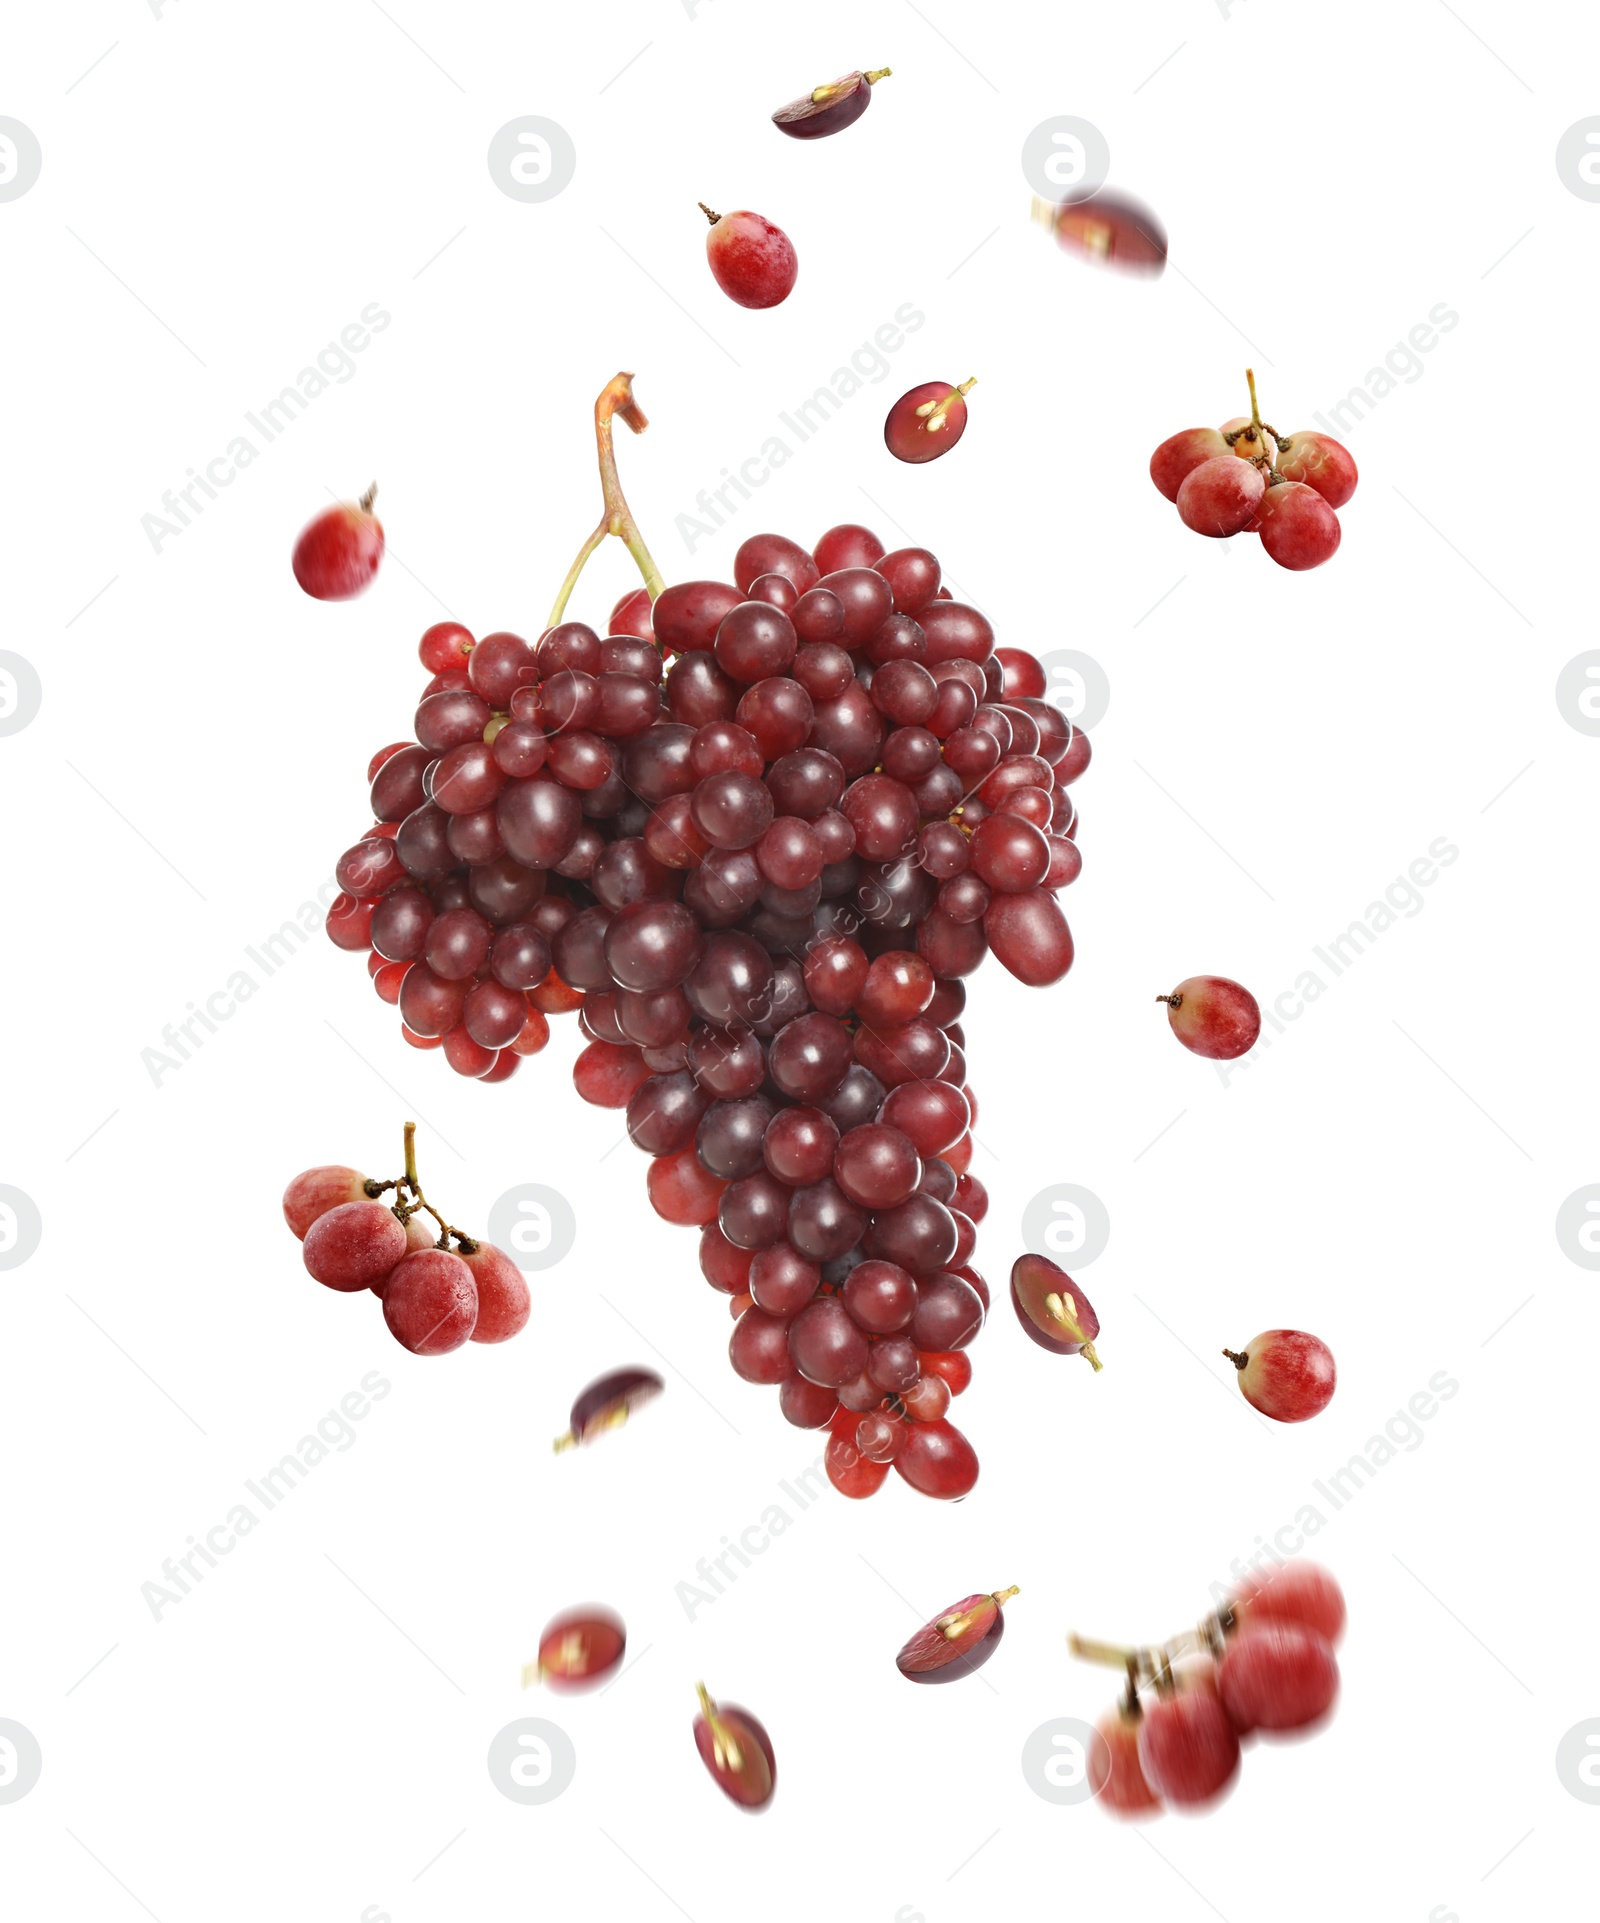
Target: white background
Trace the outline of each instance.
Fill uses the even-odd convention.
[[[1594,1277],[1561,1253],[1553,1219],[1596,1167],[1593,828],[1599,746],[1557,710],[1557,672],[1592,643],[1594,206],[1557,179],[1557,138],[1593,112],[1598,33],[1572,9],[1183,0],[1093,10],[619,0],[606,8],[88,0],[12,12],[0,43],[1,107],[39,137],[43,176],[0,213],[5,379],[6,647],[43,677],[38,720],[2,742],[8,1071],[0,1175],[43,1212],[38,1254],[3,1275],[0,1710],[40,1741],[40,1785],[0,1811],[7,1909],[18,1917],[413,1919],[536,1915],[897,1920],[1088,1914],[1435,1921],[1560,1915],[1591,1880],[1597,1812],[1561,1787],[1555,1745],[1600,1706],[1591,1636]],[[1105,1200],[1112,1240],[1084,1279],[1102,1318],[1103,1376],[1030,1346],[1001,1302],[959,1413],[984,1462],[975,1496],[946,1510],[891,1482],[870,1505],[783,1495],[819,1449],[725,1367],[727,1308],[645,1201],[642,1160],[569,1087],[574,1025],[506,1086],[482,1090],[406,1048],[355,959],[316,937],[183,1066],[154,1083],[140,1055],[312,895],[363,826],[366,757],[411,729],[418,633],[437,618],[534,631],[596,507],[588,409],[617,367],[633,368],[652,429],[620,450],[630,495],[669,579],[728,572],[736,543],[766,525],[809,539],[841,518],[928,543],[1009,644],[1091,653],[1113,690],[1083,783],[1074,973],[1044,994],[984,967],[966,1020],[989,1214],[977,1261],[1003,1287],[1031,1196],[1071,1180]],[[1311,1501],[1352,1612],[1339,1717],[1310,1744],[1252,1751],[1224,1807],[1134,1830],[1034,1795],[1018,1760],[1038,1724],[1106,1707],[1116,1680],[1067,1660],[1066,1631],[1152,1639],[1198,1616],[1215,1581]],[[375,1304],[311,1286],[277,1209],[288,1176],[325,1159],[396,1173],[402,1119],[417,1116],[429,1186],[470,1226],[513,1184],[538,1179],[571,1198],[579,1235],[515,1344],[422,1363],[391,1343]],[[1441,301],[1461,319],[1347,438],[1363,470],[1336,560],[1306,577],[1188,533],[1145,476],[1159,439],[1242,408],[1247,363],[1286,431],[1336,403]],[[1224,971],[1276,996],[1440,836],[1461,852],[1400,922],[1231,1083],[1174,1045],[1151,998],[1191,971]],[[1172,233],[1172,269],[1156,284],[1092,272],[1029,224],[1022,139],[1064,112],[1106,133],[1114,184],[1152,202]],[[140,1591],[373,1368],[393,1392],[202,1586],[155,1622]],[[192,527],[154,553],[141,521],[374,300],[393,325]],[[927,325],[692,558],[674,522],[907,301]],[[1339,1356],[1338,1398],[1304,1429],[1267,1428],[1246,1410],[1217,1351],[1278,1323],[1315,1329]],[[310,603],[287,567],[298,526],[377,476],[391,553],[372,592],[346,607]],[[517,1686],[547,1616],[592,1596],[623,1612],[636,1665],[603,1696],[542,1700]],[[957,1596],[1018,1582],[1007,1638],[980,1682],[911,1690],[891,1661],[908,1631]],[[699,199],[766,212],[799,248],[797,291],[768,314],[731,306],[706,272]],[[781,1765],[774,1806],[750,1819],[714,1792],[689,1739],[695,1679],[764,1717]],[[578,1386],[628,1360],[662,1367],[670,1390],[636,1427],[575,1458],[549,1452]],[[979,375],[964,444],[921,470],[888,459],[880,421],[904,387]],[[529,112],[556,119],[577,143],[574,184],[542,206],[499,193],[485,164],[493,132]],[[496,1730],[548,1714],[577,1745],[576,1782],[545,1808],[507,1801],[484,1766]],[[895,69],[857,128],[811,147],[779,138],[770,109],[854,64]],[[1461,1388],[1342,1512],[1313,1493],[1439,1370]],[[776,1502],[793,1524],[691,1622],[676,1587]],[[573,610],[600,623],[630,570],[612,543]]]

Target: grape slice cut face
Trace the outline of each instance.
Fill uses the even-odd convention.
[[[920,1628],[895,1657],[898,1670],[910,1681],[928,1684],[946,1683],[972,1674],[992,1657],[1003,1636],[1005,1624],[1003,1604],[1020,1592],[1015,1586],[1002,1591],[966,1597]]]
[[[525,1688],[538,1681],[558,1690],[577,1690],[593,1687],[609,1678],[621,1664],[626,1646],[626,1629],[618,1614],[600,1605],[589,1605],[564,1612],[551,1620],[543,1631],[536,1660],[523,1668],[522,1681]]]
[[[663,1391],[664,1381],[652,1371],[642,1368],[628,1368],[613,1371],[595,1380],[582,1391],[572,1405],[569,1430],[553,1444],[557,1452],[576,1446],[592,1443],[598,1437],[623,1425],[634,1410],[654,1400]]]
[[[1097,1372],[1103,1367],[1093,1344],[1101,1329],[1097,1316],[1078,1283],[1047,1258],[1028,1253],[1015,1262],[1011,1277],[1011,1298],[1023,1330],[1040,1346],[1059,1355],[1083,1354]]]
[[[775,1793],[776,1765],[772,1744],[761,1721],[739,1705],[715,1703],[702,1683],[696,1687],[702,1710],[694,1719],[693,1731],[697,1749],[710,1775],[731,1801],[751,1811],[765,1807]]]

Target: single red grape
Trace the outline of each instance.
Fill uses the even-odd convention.
[[[288,1185],[281,1200],[284,1216],[294,1236],[303,1241],[310,1227],[322,1216],[344,1203],[369,1199],[365,1187],[366,1178],[357,1170],[341,1165],[324,1165],[299,1173]]]
[[[395,1265],[383,1293],[384,1319],[397,1340],[413,1354],[430,1356],[449,1352],[465,1344],[472,1335],[478,1315],[477,1286],[472,1272],[463,1258],[440,1249],[413,1251]]]
[[[1171,1030],[1185,1047],[1207,1059],[1231,1060],[1249,1051],[1259,1036],[1261,1021],[1259,1006],[1254,996],[1238,982],[1220,976],[1206,975],[1184,979],[1170,995],[1156,998],[1168,1006]]]
[[[375,488],[357,504],[344,503],[326,510],[306,525],[296,540],[291,561],[295,578],[306,594],[323,601],[347,600],[363,592],[375,578],[384,550],[384,532],[381,524],[370,511]]]
[[[1288,1423],[1304,1422],[1323,1411],[1335,1392],[1337,1374],[1333,1354],[1321,1339],[1298,1330],[1274,1329],[1257,1336],[1241,1352],[1223,1351],[1237,1368],[1239,1385],[1247,1401],[1271,1419]]]
[[[728,297],[745,308],[766,309],[781,303],[792,290],[799,272],[796,251],[786,233],[762,216],[747,210],[736,210],[726,215],[715,214],[702,202],[701,207],[711,225],[707,238],[707,257],[715,280]]]

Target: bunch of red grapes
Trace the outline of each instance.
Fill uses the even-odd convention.
[[[505,1342],[525,1328],[531,1312],[531,1294],[522,1272],[505,1252],[446,1223],[425,1197],[416,1173],[415,1125],[405,1127],[405,1174],[393,1180],[379,1182],[346,1165],[320,1165],[294,1176],[281,1202],[286,1223],[302,1245],[307,1272],[324,1286],[341,1293],[370,1292],[380,1298],[387,1327],[404,1348],[423,1357],[448,1353],[471,1341],[486,1344]]]
[[[1247,370],[1252,415],[1234,417],[1219,429],[1191,428],[1167,438],[1149,460],[1152,481],[1191,530],[1212,538],[1227,538],[1246,531],[1257,533],[1274,563],[1290,571],[1306,571],[1327,562],[1341,545],[1341,527],[1336,510],[1352,497],[1359,479],[1350,451],[1329,435],[1307,430],[1285,435],[1261,420],[1253,371]]]
[[[1293,1562],[1249,1576],[1229,1603],[1194,1630],[1157,1649],[1124,1649],[1072,1637],[1073,1654],[1124,1669],[1128,1679],[1122,1703],[1099,1722],[1089,1760],[1089,1778],[1102,1805],[1118,1816],[1135,1819],[1159,1814],[1165,1805],[1191,1812],[1209,1805],[1231,1787],[1240,1769],[1242,1746],[1258,1735],[1276,1737],[1310,1732],[1324,1723],[1338,1699],[1339,1669],[1333,1652],[1346,1624],[1346,1608],[1341,1588],[1330,1572],[1310,1563]]]
[[[753,536],[736,553],[733,583],[693,581],[619,602],[607,637],[563,619],[536,640],[439,624],[420,643],[429,673],[411,741],[384,749],[370,764],[374,827],[340,859],[329,933],[339,946],[366,952],[378,994],[398,1005],[405,1037],[470,1077],[501,1081],[548,1041],[548,1015],[575,1009],[588,1040],[573,1073],[585,1100],[625,1110],[629,1137],[650,1155],[649,1199],[666,1221],[701,1227],[701,1270],[734,1304],[731,1364],[744,1379],[778,1388],[783,1414],[799,1427],[828,1428],[827,1473],[847,1496],[874,1493],[893,1465],[915,1489],[950,1499],[973,1487],[978,1461],[945,1412],[971,1375],[963,1350],[983,1321],[989,1291],[970,1261],[986,1194],[969,1169],[973,1115],[963,1049],[964,980],[990,950],[1023,982],[1045,986],[1067,973],[1074,947],[1055,894],[1080,872],[1070,785],[1089,763],[1087,738],[1044,699],[1045,675],[1032,655],[996,647],[990,622],[943,590],[938,559],[920,547],[889,551],[864,527],[829,530],[811,552],[780,535]]]

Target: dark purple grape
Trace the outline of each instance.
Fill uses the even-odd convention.
[[[853,1063],[836,1089],[818,1105],[842,1133],[874,1120],[887,1094],[886,1086],[862,1064]]]
[[[773,1111],[771,1104],[758,1096],[741,1100],[712,1102],[701,1117],[696,1132],[696,1149],[702,1165],[717,1177],[732,1181],[753,1173],[763,1166],[763,1142]]]
[[[861,1241],[868,1224],[868,1213],[850,1200],[832,1179],[825,1179],[808,1187],[796,1189],[788,1206],[787,1239],[801,1253],[822,1262],[845,1254]]]
[[[759,1041],[746,1029],[709,1026],[697,1027],[688,1040],[688,1066],[711,1096],[733,1100],[756,1093],[766,1079],[766,1055]]]
[[[822,1386],[838,1389],[863,1373],[869,1357],[867,1338],[856,1327],[837,1298],[822,1297],[800,1311],[788,1327],[789,1352],[802,1376]]]
[[[703,1021],[718,1027],[749,1023],[760,1018],[766,1009],[773,980],[773,962],[760,944],[747,935],[724,931],[707,937],[696,966],[683,986],[693,1008]]]
[[[897,1207],[875,1214],[862,1240],[868,1256],[894,1263],[918,1277],[936,1275],[954,1256],[959,1236],[950,1211],[927,1195],[915,1194]]]
[[[586,991],[595,989],[608,990],[615,985],[605,954],[605,937],[611,918],[610,911],[595,905],[580,911],[552,938],[553,963],[560,977],[572,987]]]
[[[583,823],[582,808],[576,793],[552,779],[543,776],[510,782],[497,801],[497,819],[506,848],[521,864],[534,869],[550,869],[568,852]]]
[[[421,956],[435,910],[427,895],[419,887],[403,887],[394,890],[378,902],[373,914],[369,937],[373,949],[387,961],[414,961]]]
[[[686,1147],[694,1140],[697,1127],[708,1106],[708,1099],[687,1070],[668,1074],[654,1074],[640,1084],[627,1103],[626,1129],[633,1144],[653,1155],[668,1155]]]
[[[767,1249],[785,1236],[789,1215],[790,1189],[764,1169],[731,1183],[721,1194],[717,1219],[723,1233],[736,1247],[752,1250]]]
[[[834,1017],[814,1012],[790,1023],[774,1037],[769,1050],[769,1072],[774,1083],[785,1094],[800,1102],[818,1102],[836,1090],[848,1071],[852,1057],[851,1033]]]
[[[493,976],[508,988],[524,991],[535,987],[546,978],[552,965],[551,945],[543,933],[531,923],[517,923],[502,930],[496,937],[490,951],[489,964]]]
[[[939,1272],[918,1283],[916,1305],[910,1326],[910,1335],[917,1348],[927,1352],[947,1352],[964,1348],[978,1331],[983,1322],[983,1305],[978,1295],[964,1279],[952,1273]]]

